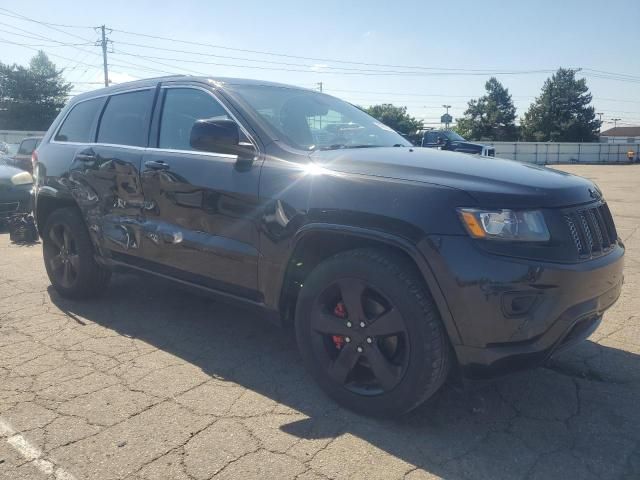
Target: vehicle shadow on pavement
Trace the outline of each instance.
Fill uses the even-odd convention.
[[[304,415],[285,419],[275,428],[304,440],[340,439],[333,442],[326,441],[324,463],[335,462],[335,476],[351,477],[362,471],[359,461],[385,469],[388,462],[404,462],[446,479],[492,478],[638,478],[640,471],[640,411],[637,407],[640,379],[640,358],[627,352],[588,341],[555,359],[550,366],[496,381],[471,391],[460,391],[447,386],[429,402],[407,416],[397,420],[380,420],[363,417],[340,408],[323,394],[301,365],[293,333],[271,325],[260,315],[179,290],[172,284],[158,280],[128,275],[117,275],[103,297],[89,302],[62,300],[50,286],[49,295],[57,306],[81,324],[94,322],[127,337],[138,339],[196,366],[212,378],[232,382],[271,400],[281,407]],[[375,448],[351,441],[349,435],[368,443]]]

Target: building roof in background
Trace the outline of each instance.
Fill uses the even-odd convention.
[[[640,126],[634,126],[630,127],[617,127],[609,129],[600,133],[600,136],[606,136],[629,137],[636,137],[640,136]]]

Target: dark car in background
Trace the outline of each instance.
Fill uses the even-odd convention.
[[[13,165],[23,170],[30,172],[32,171],[32,155],[38,146],[42,139],[42,137],[29,137],[22,140],[18,148],[17,152],[12,158]]]
[[[450,375],[474,379],[491,377],[542,364],[557,352],[585,338],[598,326],[604,312],[617,300],[622,286],[624,249],[603,194],[592,181],[561,172],[496,158],[477,159],[460,153],[414,147],[399,134],[348,103],[320,92],[254,80],[173,76],[123,84],[74,97],[51,126],[35,155],[35,214],[43,245],[44,264],[52,284],[61,295],[79,299],[101,293],[107,286],[112,269],[149,273],[261,311],[266,319],[294,327],[302,361],[327,394],[348,407],[370,415],[407,413],[435,393]]]
[[[10,157],[0,155],[0,225],[6,223],[8,219],[17,214],[24,213],[29,213],[31,210],[31,192],[33,181],[32,176],[27,172],[10,165]]]
[[[438,148],[442,150],[453,151],[463,153],[476,154],[482,156],[486,156],[495,157],[495,148],[491,146],[481,144],[467,141],[461,136],[455,132],[450,130],[430,130],[423,133],[421,146],[429,148]]]

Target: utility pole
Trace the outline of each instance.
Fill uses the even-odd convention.
[[[323,82],[321,81],[322,82],[318,82],[317,84],[319,92],[323,93]]]
[[[603,112],[598,112],[595,114],[599,116],[599,133],[601,133],[602,129],[602,120]]]
[[[617,122],[623,119],[619,118],[613,118],[611,119],[614,123],[614,128],[617,128]]]
[[[107,57],[107,43],[106,30],[105,25],[100,26],[101,32],[101,44],[103,55],[104,82],[106,88],[109,86],[108,68]]]

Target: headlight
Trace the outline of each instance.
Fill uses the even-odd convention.
[[[517,241],[540,242],[547,241],[551,238],[542,213],[536,210],[518,211],[505,209],[499,210],[487,210],[467,208],[459,208],[458,212],[463,224],[470,235],[474,238],[492,240]]]
[[[26,171],[15,174],[11,179],[12,184],[16,186],[21,185],[25,185],[34,183],[33,182],[33,177],[27,172]]]

